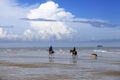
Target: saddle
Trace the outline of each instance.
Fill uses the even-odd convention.
[[[49,49],[49,54],[53,54],[55,52],[52,50],[50,51]]]

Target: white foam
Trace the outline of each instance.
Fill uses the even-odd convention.
[[[95,52],[109,52],[107,50],[103,50],[99,49],[100,50],[92,50]]]

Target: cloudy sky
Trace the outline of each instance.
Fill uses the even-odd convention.
[[[19,41],[37,41],[50,41],[52,40],[65,42],[69,41],[70,42],[90,42],[88,41],[95,42],[111,42],[115,45],[117,45],[113,43],[117,42],[120,43],[120,9],[119,0],[0,0],[0,42]]]

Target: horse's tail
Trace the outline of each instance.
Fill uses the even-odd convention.
[[[53,51],[52,49],[52,53],[56,53]]]
[[[70,53],[74,52],[72,51],[74,50],[70,50]]]

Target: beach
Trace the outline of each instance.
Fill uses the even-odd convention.
[[[120,80],[120,48],[77,48],[78,54],[78,56],[76,57],[72,57],[69,51],[71,49],[69,48],[56,48],[54,49],[55,51],[54,57],[49,57],[47,48],[6,48],[2,48],[4,49],[0,49],[0,80],[108,80],[106,79],[113,80]],[[94,53],[98,55],[97,59],[91,59],[91,57],[90,57],[92,53]]]

